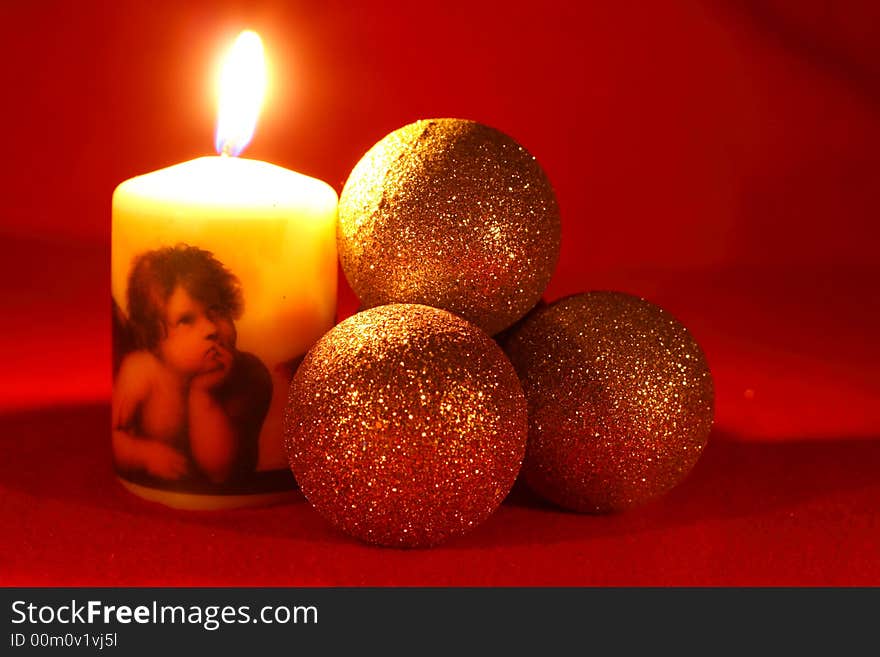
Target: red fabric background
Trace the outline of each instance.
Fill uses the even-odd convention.
[[[878,211],[880,207],[880,43],[874,37],[880,11],[874,2],[693,1],[676,3],[450,2],[441,4],[253,1],[2,3],[1,121],[4,127],[0,217],[0,287],[5,317],[0,344],[0,584],[169,584],[682,584],[815,583],[879,584],[880,435]],[[705,456],[686,483],[662,500],[619,517],[584,517],[552,510],[519,489],[494,517],[470,536],[432,550],[409,552],[368,548],[335,533],[304,502],[283,508],[191,515],[157,508],[123,493],[112,479],[109,460],[109,200],[114,186],[128,177],[211,152],[214,123],[211,77],[219,52],[245,26],[261,32],[274,67],[274,90],[248,155],[323,178],[339,190],[362,152],[389,131],[419,117],[456,116],[477,119],[511,133],[541,160],[558,192],[563,218],[562,258],[546,298],[588,289],[614,288],[639,294],[668,308],[690,327],[707,352],[717,387],[717,429]],[[356,301],[341,280],[340,314],[353,311]]]

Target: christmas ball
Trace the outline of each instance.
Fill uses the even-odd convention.
[[[523,471],[527,484],[541,496],[568,509],[587,512],[610,512],[640,504],[671,489],[692,469],[706,444],[713,420],[714,398],[713,382],[703,351],[684,326],[663,309],[637,297],[617,292],[594,292],[568,297],[531,313],[503,343],[519,375],[529,406],[529,441]]]
[[[352,288],[367,308],[394,302],[424,304],[453,311],[493,335],[512,324],[534,306],[545,289],[556,265],[560,243],[560,218],[555,194],[542,168],[531,154],[506,134],[476,122],[458,119],[421,120],[396,130],[374,145],[354,167],[340,195],[337,241],[342,268]]]
[[[515,371],[497,344],[477,327],[446,311],[421,305],[397,304],[368,309],[338,324],[309,351],[291,383],[285,419],[285,436],[291,468],[304,495],[323,516],[347,533],[370,543],[404,547],[429,546],[475,528],[497,508],[513,485],[524,456],[528,427],[526,403]]]

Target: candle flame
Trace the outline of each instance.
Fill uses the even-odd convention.
[[[246,30],[239,35],[225,58],[221,71],[219,83],[219,110],[215,140],[215,148],[219,154],[238,156],[252,139],[265,92],[267,79],[262,41],[254,31]]]

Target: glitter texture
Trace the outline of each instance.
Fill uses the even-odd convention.
[[[309,351],[291,383],[285,419],[285,438],[292,470],[305,496],[323,516],[347,533],[370,543],[404,547],[428,546],[475,528],[497,508],[512,487],[525,453],[528,424],[526,402],[515,371],[496,343],[479,328],[448,312],[420,305],[394,304],[363,311],[338,324]]]
[[[664,310],[637,297],[615,292],[593,292],[569,297],[544,308],[537,308],[505,338],[504,346],[520,377],[529,407],[529,442],[523,470],[528,485],[543,497],[569,509],[588,512],[608,512],[635,506],[672,488],[693,468],[707,441],[714,415],[713,381],[702,350],[683,325]]]
[[[541,166],[522,146],[500,131],[475,122],[457,119],[420,120],[390,133],[370,149],[352,171],[340,196],[337,238],[341,264],[351,286],[366,308],[393,302],[424,304],[453,311],[493,335],[514,323],[535,305],[548,283],[556,265],[560,242],[560,218],[555,194]]]

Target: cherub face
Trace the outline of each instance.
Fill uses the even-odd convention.
[[[222,349],[231,350],[235,348],[236,332],[231,318],[221,315],[195,299],[181,286],[177,286],[170,296],[166,305],[165,319],[166,335],[159,345],[159,355],[166,364],[184,374],[194,375],[210,371],[216,367],[218,350]]]

